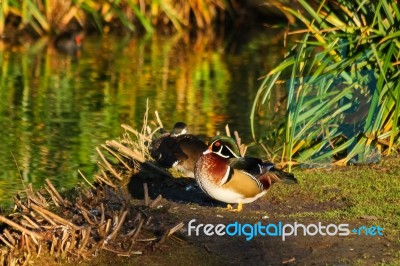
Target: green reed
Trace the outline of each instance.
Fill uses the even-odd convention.
[[[177,0],[169,1],[147,0],[117,0],[113,1],[109,0],[102,1],[84,0],[67,0],[63,1],[55,0],[25,0],[21,1],[15,0],[2,0],[0,7],[0,34],[5,33],[6,26],[7,21],[20,21],[16,28],[21,29],[25,28],[33,30],[36,34],[41,35],[53,32],[58,32],[64,30],[71,21],[76,21],[83,25],[92,25],[100,32],[109,31],[111,27],[132,31],[136,31],[140,28],[149,33],[153,32],[155,28],[161,27],[173,29],[180,32],[184,29],[206,29],[213,25],[230,8],[226,1],[220,0],[195,0],[183,1]]]
[[[373,162],[379,159],[379,154],[388,155],[398,151],[400,141],[398,124],[400,107],[400,68],[399,64],[400,50],[400,14],[396,1],[329,1],[323,1],[318,8],[313,8],[305,0],[299,0],[306,13],[302,13],[289,7],[283,7],[284,11],[296,17],[307,29],[298,31],[304,35],[287,55],[284,60],[267,74],[258,92],[252,108],[251,121],[253,136],[256,140],[254,125],[258,111],[263,109],[271,95],[271,89],[279,83],[285,83],[288,95],[286,120],[282,122],[280,133],[267,133],[260,137],[270,143],[272,138],[282,139],[281,144],[270,148],[272,154],[280,154],[282,162],[287,164],[331,162],[341,165],[351,162]]]

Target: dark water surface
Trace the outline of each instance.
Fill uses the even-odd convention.
[[[95,171],[97,158],[94,148],[109,139],[118,138],[122,132],[120,124],[125,123],[140,130],[148,98],[151,120],[155,120],[154,111],[158,111],[165,127],[170,129],[176,121],[186,121],[193,133],[209,137],[213,136],[217,130],[223,131],[227,122],[233,130],[238,130],[246,144],[251,141],[249,116],[254,97],[261,83],[258,79],[283,57],[283,40],[282,31],[267,29],[260,32],[246,32],[247,40],[227,41],[212,40],[206,37],[190,40],[181,36],[133,38],[88,36],[85,40],[81,53],[76,58],[56,52],[48,39],[20,47],[0,47],[0,98],[2,102],[0,106],[0,206],[8,206],[12,201],[12,197],[30,182],[37,188],[42,186],[47,177],[60,189],[72,187],[82,181],[77,172],[78,168],[90,179]],[[276,109],[285,93],[277,90],[275,99],[271,99],[270,110]],[[266,125],[259,124],[257,130],[265,130]]]

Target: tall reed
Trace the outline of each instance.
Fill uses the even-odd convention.
[[[271,148],[271,153],[279,153],[281,161],[290,165],[297,163],[335,162],[340,165],[351,163],[369,163],[379,159],[380,154],[387,155],[397,152],[400,143],[398,123],[400,112],[400,45],[398,37],[400,36],[400,13],[396,1],[323,1],[315,10],[305,0],[298,0],[306,12],[301,12],[284,6],[284,11],[296,17],[307,29],[295,31],[304,35],[297,45],[286,55],[285,59],[267,74],[259,90],[252,109],[251,118],[253,136],[256,140],[254,125],[258,111],[262,109],[271,95],[271,89],[279,83],[285,83],[287,91],[287,109],[286,120],[282,122],[280,134],[273,137],[282,139],[282,144]],[[272,138],[272,135],[265,134],[264,139]]]

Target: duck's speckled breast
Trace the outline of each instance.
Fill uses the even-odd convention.
[[[195,177],[198,182],[208,182],[213,183],[216,185],[222,185],[220,183],[227,171],[229,166],[228,164],[228,160],[212,153],[208,153],[200,157],[196,164],[195,169]]]

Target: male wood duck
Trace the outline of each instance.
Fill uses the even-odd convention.
[[[233,139],[229,137],[218,137],[211,140],[210,145],[197,162],[195,166],[195,177],[197,182],[203,191],[211,197],[217,200],[228,203],[238,203],[237,209],[232,209],[232,205],[228,204],[228,209],[235,211],[242,211],[242,204],[252,202],[266,194],[271,185],[276,182],[297,183],[297,181],[293,174],[285,172],[276,168],[271,162],[263,162],[260,158],[246,157],[240,157],[238,147]]]
[[[183,122],[177,122],[171,132],[162,134],[160,137],[152,141],[151,146],[151,155],[157,162],[161,166],[165,168],[173,168],[179,171],[186,177],[194,178],[194,167],[196,162],[202,154],[207,148],[206,144],[195,136],[188,133],[187,125]]]

